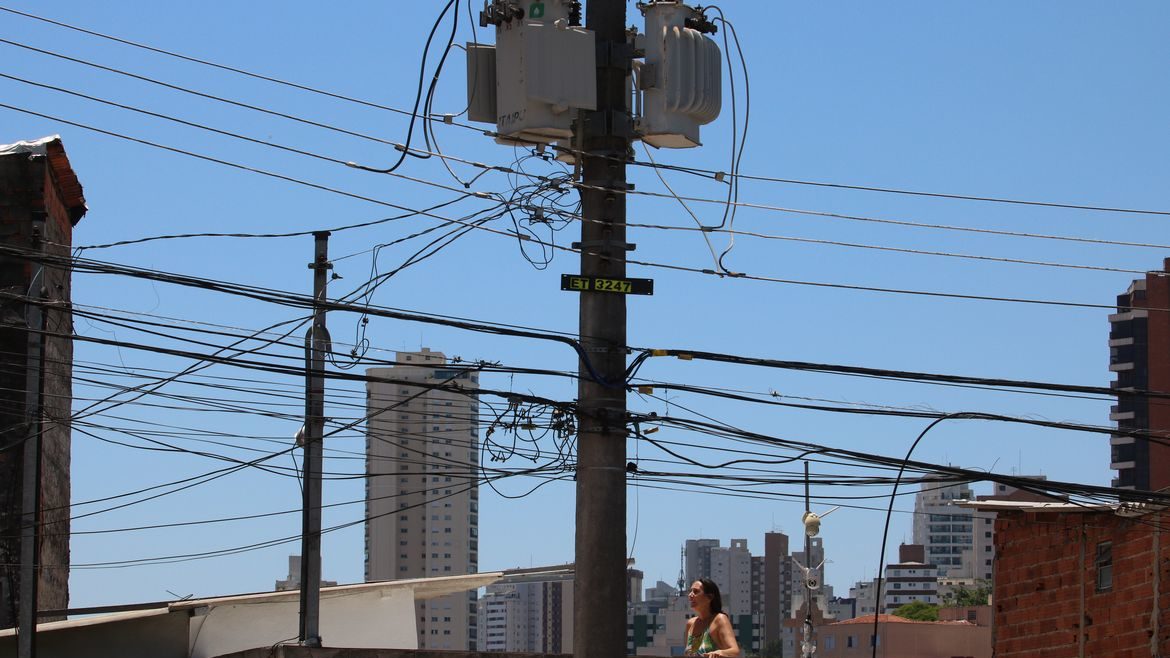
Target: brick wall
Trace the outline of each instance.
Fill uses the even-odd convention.
[[[1102,656],[1130,658],[1166,655],[1170,648],[1170,537],[1159,528],[1170,519],[1170,514],[1154,514],[1135,519],[1122,518],[1110,512],[1069,513],[1055,512],[1001,512],[996,522],[996,563],[994,590],[995,656],[1004,657],[1052,658]],[[1111,543],[1112,577],[1109,588],[1097,588],[1101,569],[1095,564],[1099,545]]]
[[[41,496],[39,560],[38,608],[44,610],[68,608],[70,424],[72,351],[72,318],[68,305],[49,305],[44,309],[43,369],[42,373]],[[26,307],[20,299],[0,298],[0,445],[17,444],[13,449],[0,451],[0,627],[16,625],[19,595],[19,565],[24,453],[20,441],[29,433],[25,416],[28,333],[25,323]],[[46,156],[34,158],[24,154],[0,157],[0,244],[26,250],[33,244],[31,229],[33,218],[44,217],[46,252],[68,257],[76,208],[63,198],[54,166]],[[7,256],[0,259],[0,291],[21,297],[29,293],[34,266],[28,259]],[[37,288],[50,302],[70,302],[69,270],[47,266]],[[52,158],[64,158],[63,150],[57,142]]]

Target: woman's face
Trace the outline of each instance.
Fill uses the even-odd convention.
[[[697,609],[701,606],[709,606],[711,598],[704,590],[702,585],[699,581],[695,581],[692,585],[688,593],[688,598],[689,604],[692,609]]]

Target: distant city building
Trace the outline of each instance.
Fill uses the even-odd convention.
[[[399,352],[392,367],[368,369],[367,397],[365,578],[370,581],[447,576],[476,573],[478,565],[478,405],[475,397],[462,392],[479,388],[476,373],[448,365],[444,354],[424,348],[419,352]],[[476,591],[417,602],[419,649],[476,650],[478,632]]]
[[[974,579],[979,578],[990,579],[995,556],[994,549],[992,516],[967,508],[955,507],[952,502],[959,500],[975,500],[975,495],[968,482],[948,484],[927,481],[923,483],[921,490],[916,496],[913,526],[913,543],[925,547],[925,562],[938,567],[938,576]]]
[[[531,603],[529,599],[530,588],[520,588],[514,585],[493,585],[488,587],[486,593],[478,599],[478,651],[513,652],[532,652],[533,634],[529,624],[532,618],[530,614]]]
[[[764,556],[752,556],[746,539],[731,539],[728,547],[723,547],[718,539],[692,539],[684,541],[682,567],[680,573],[680,590],[684,592],[689,583],[707,576],[720,587],[724,611],[729,614],[738,640],[747,654],[761,651],[770,643],[791,643],[793,635],[787,624],[803,600],[804,587],[802,574],[794,566],[794,556],[804,562],[802,553],[790,554],[788,538],[784,533],[770,532],[764,535]],[[655,624],[665,627],[662,632],[673,638],[671,624],[684,622],[690,611],[684,607],[678,620],[664,612],[664,606],[653,607],[651,590],[647,590],[647,607],[635,611],[641,614],[659,614],[657,618],[638,619],[638,638],[643,638]],[[640,653],[663,650],[666,641],[658,641],[654,649],[644,649],[647,639],[631,639],[630,649]],[[824,552],[819,538],[814,540],[813,556],[818,566],[823,560]],[[659,583],[660,588],[654,595],[662,599],[664,583]],[[831,597],[831,588],[822,586],[821,595],[827,590]],[[793,593],[796,586],[800,588],[799,598]],[[824,606],[822,598],[817,605]]]
[[[849,591],[849,598],[855,600],[853,617],[877,614],[877,601],[883,598],[877,588],[877,579],[866,581],[858,581]],[[887,588],[887,584],[883,579],[882,592]]]
[[[817,649],[815,655],[819,658],[868,658],[873,655],[882,658],[947,658],[951,657],[988,658],[992,656],[992,628],[967,621],[914,621],[891,615],[882,614],[878,617],[876,637],[874,633],[874,616],[870,615],[816,626]]]
[[[1110,315],[1109,369],[1117,374],[1112,386],[1120,390],[1170,391],[1170,313],[1163,311],[1170,310],[1170,257],[1163,262],[1163,271],[1148,273],[1145,278],[1133,281],[1128,290],[1117,297],[1117,313]],[[1111,468],[1118,472],[1112,486],[1119,488],[1158,491],[1170,486],[1170,445],[1165,441],[1151,441],[1145,438],[1117,434],[1111,437]],[[1116,405],[1112,408],[1110,418],[1117,422],[1118,429],[1155,432],[1165,437],[1170,436],[1170,406],[1161,401],[1144,396],[1119,395]]]
[[[284,591],[299,590],[301,583],[300,579],[302,560],[300,555],[293,555],[288,557],[289,572],[286,579],[275,581],[275,591]],[[330,581],[322,579],[320,582],[320,587],[332,587],[338,584],[336,581]]]
[[[884,613],[892,612],[899,607],[908,603],[919,602],[935,605],[939,604],[937,567],[924,562],[925,553],[923,545],[912,544],[908,545],[904,544],[899,547],[899,562],[885,566],[885,584]]]
[[[710,567],[709,576],[719,587],[725,612],[730,616],[752,615],[752,556],[747,547],[747,539],[731,539],[729,547],[712,547],[709,551]]]
[[[779,532],[766,532],[764,536],[764,553],[763,566],[760,578],[764,590],[763,594],[764,606],[760,612],[764,621],[763,641],[765,646],[780,642],[784,632],[783,621],[790,618],[793,613],[793,579],[792,574],[794,566],[789,551],[789,539],[786,534]]]
[[[720,547],[720,539],[689,539],[685,541],[683,550],[684,560],[683,571],[680,575],[679,590],[684,592],[695,581],[704,577],[710,577],[711,571],[711,549]]]
[[[827,604],[829,615],[832,618],[839,620],[851,619],[857,616],[857,599],[846,597],[833,597]]]
[[[69,607],[70,451],[73,351],[72,347],[71,270],[20,256],[41,251],[54,258],[67,259],[71,256],[73,228],[87,212],[83,192],[59,136],[0,146],[0,244],[12,251],[0,259],[0,287],[9,295],[0,302],[0,447],[0,548],[0,628],[16,627],[19,607],[24,469],[27,446],[36,446],[39,474],[37,523],[50,531],[39,533],[36,563],[53,568],[38,569],[37,601],[39,610],[63,610]],[[30,363],[30,351],[39,343],[40,358]],[[42,318],[36,326],[30,325],[36,308]],[[44,299],[45,304],[25,302],[25,296]],[[41,623],[64,618],[41,616]],[[40,439],[34,444],[26,440],[35,433]],[[39,236],[33,233],[38,223],[43,227]]]

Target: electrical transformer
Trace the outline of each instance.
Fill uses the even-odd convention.
[[[596,110],[596,54],[594,33],[578,26],[580,3],[575,0],[526,0],[522,2],[496,0],[486,5],[480,17],[481,25],[495,25],[495,47],[479,44],[468,44],[467,57],[469,116],[471,120],[496,124],[497,140],[502,143],[547,143],[571,138],[576,109]]]
[[[646,57],[640,68],[638,86],[642,93],[643,107],[638,132],[645,143],[662,148],[688,148],[700,145],[699,127],[718,118],[721,106],[721,56],[717,44],[700,31],[689,26],[695,22],[696,11],[681,2],[670,0],[657,0],[640,6],[645,18],[645,35],[642,43]]]

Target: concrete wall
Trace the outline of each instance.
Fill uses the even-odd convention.
[[[892,658],[950,658],[955,657],[988,658],[992,656],[991,629],[970,624],[929,622],[911,623],[900,622],[888,623],[879,623],[878,635],[879,639],[877,656]],[[873,654],[869,639],[873,633],[872,617],[870,623],[838,624],[818,628],[818,646],[816,655],[821,658],[867,658]]]
[[[1106,655],[1117,658],[1170,654],[1170,540],[1161,529],[1170,519],[1170,514],[1147,515],[1138,519],[1126,519],[1111,513],[1051,513],[1001,512],[996,522],[997,566],[993,593],[996,655],[1000,658],[1043,656],[1050,658]],[[1112,584],[1107,590],[1097,588],[1096,549],[1102,542],[1112,542]]]
[[[188,614],[169,614],[164,611],[150,616],[130,616],[124,621],[81,627],[64,632],[37,633],[37,658],[188,658]],[[0,658],[17,657],[17,637],[10,635],[0,638]]]

